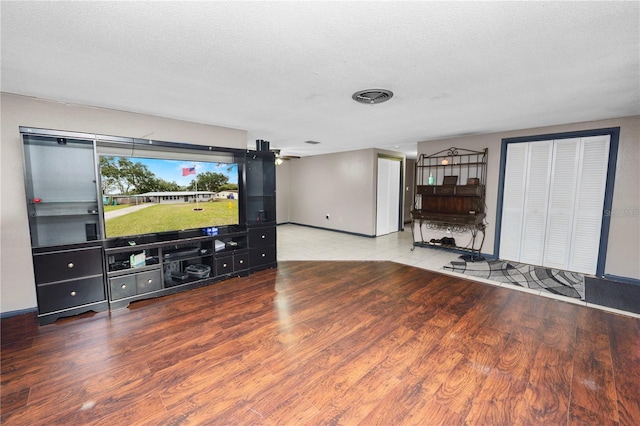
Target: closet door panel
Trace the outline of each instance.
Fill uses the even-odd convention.
[[[554,160],[552,165],[550,186],[549,205],[546,228],[546,239],[543,266],[560,269],[567,269],[569,261],[573,223],[575,199],[575,190],[579,159],[580,138],[570,139],[558,140],[554,142],[553,155]]]
[[[552,156],[553,140],[530,143],[529,150],[527,182],[525,196],[520,262],[537,265],[541,265],[543,261],[545,242],[550,175]]]
[[[599,251],[604,200],[604,196],[608,166],[609,144],[609,135],[581,138],[581,149],[576,194],[576,206],[574,216],[574,225],[570,259],[568,269],[587,274],[595,274],[596,270]]]
[[[507,158],[505,172],[501,226],[500,241],[500,250],[499,254],[501,259],[519,261],[520,255],[522,223],[524,202],[524,197],[526,186],[526,173],[527,163],[528,143],[516,143],[507,146]]]

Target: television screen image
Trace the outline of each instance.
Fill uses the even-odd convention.
[[[197,161],[136,157],[100,155],[100,176],[103,200],[104,221],[106,238],[142,235],[239,224],[238,185],[238,163]]]

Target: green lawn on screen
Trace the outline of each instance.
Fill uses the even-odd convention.
[[[115,210],[119,210],[125,208],[131,207],[130,205],[124,204],[119,204],[117,205],[104,205],[103,208],[105,212],[113,211]]]
[[[143,234],[223,225],[238,224],[238,200],[221,200],[214,202],[199,202],[199,211],[193,210],[197,207],[195,203],[181,204],[158,204],[118,217],[110,219],[105,221],[106,236],[109,237]]]

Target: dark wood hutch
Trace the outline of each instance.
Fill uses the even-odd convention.
[[[413,249],[417,246],[437,246],[469,251],[474,256],[479,255],[485,236],[485,201],[488,148],[476,151],[452,147],[430,155],[421,154],[415,164],[415,179],[414,204],[411,212],[412,222]],[[465,246],[460,246],[455,243],[455,238],[446,237],[425,241],[423,229],[442,231],[448,235],[471,232],[471,241]],[[416,232],[420,237],[416,242]]]

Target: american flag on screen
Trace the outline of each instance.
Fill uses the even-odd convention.
[[[187,168],[182,168],[182,176],[186,176],[192,174],[196,174],[196,172],[195,167],[185,167]]]

